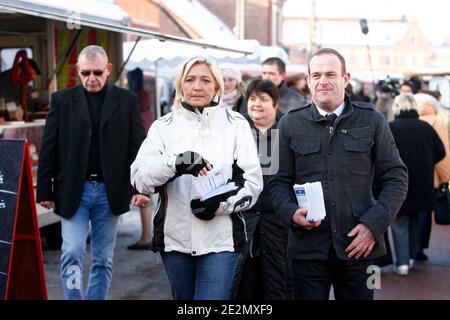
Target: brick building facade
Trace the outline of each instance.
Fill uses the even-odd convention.
[[[276,5],[278,13],[278,20],[281,15],[281,9],[283,1],[279,0],[245,0],[245,26],[244,39],[257,39],[261,45],[271,45],[273,41],[278,44],[277,39],[273,39],[272,27],[273,5]],[[200,0],[200,2],[223,21],[231,30],[236,31],[236,5],[239,0],[227,0],[225,5],[223,0]],[[281,26],[280,21],[276,21],[275,25]]]

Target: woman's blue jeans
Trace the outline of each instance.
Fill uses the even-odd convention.
[[[193,256],[178,252],[163,252],[161,256],[171,285],[173,298],[176,300],[227,300],[232,299],[237,288],[238,269],[242,264],[242,254],[235,252],[227,252],[211,253],[199,256]]]
[[[79,207],[76,213],[69,219],[62,219],[62,237],[63,239],[61,261],[61,277],[65,299],[71,300],[76,299],[102,300],[106,299],[112,277],[113,257],[119,216],[114,216],[110,210],[104,183],[100,182],[86,181],[84,184],[84,189]],[[91,222],[91,265],[90,269],[86,295],[83,295],[83,262],[86,250],[86,242],[89,225],[89,219]]]

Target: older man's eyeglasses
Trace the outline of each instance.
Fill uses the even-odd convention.
[[[82,76],[87,77],[91,75],[92,74],[94,74],[94,76],[99,76],[104,75],[102,74],[106,71],[104,70],[81,70],[80,73]]]

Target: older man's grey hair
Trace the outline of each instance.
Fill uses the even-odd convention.
[[[418,105],[419,113],[421,115],[423,111],[423,107],[426,105],[433,107],[436,113],[438,113],[440,108],[440,104],[438,100],[434,97],[428,94],[424,93],[418,93],[414,95],[414,97]]]
[[[401,111],[405,111],[414,110],[418,112],[419,112],[418,108],[414,95],[413,95],[409,93],[405,94],[401,94],[395,97],[393,105],[393,110],[396,115],[400,114]]]
[[[78,59],[79,61],[81,56],[85,56],[88,60],[92,60],[95,59],[96,55],[100,55],[101,56],[108,62],[108,57],[106,51],[100,46],[94,45],[90,45],[86,47],[79,53]]]

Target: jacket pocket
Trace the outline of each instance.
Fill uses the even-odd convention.
[[[351,208],[353,217],[358,218],[360,218],[362,214],[362,213],[355,205],[351,205]]]
[[[368,137],[372,136],[372,127],[370,126],[364,126],[366,127],[362,127],[345,129],[339,130],[342,132],[356,139],[362,138],[364,137]]]
[[[371,137],[367,137],[365,138],[364,138],[348,140],[344,142],[344,146],[346,151],[355,152],[365,152],[367,151],[373,146],[374,142],[372,138]]]
[[[347,210],[351,210],[351,212],[347,211],[345,212],[344,217],[342,220],[340,227],[343,233],[347,234],[349,232],[354,228],[360,223],[360,217],[362,216],[363,212],[358,208],[354,205],[350,205],[352,206],[349,209],[347,206]]]
[[[307,155],[316,153],[320,151],[320,142],[306,141],[295,141],[295,140],[291,142],[291,148],[296,152],[302,155]]]
[[[345,136],[344,139],[343,163],[345,168],[351,176],[356,176],[369,178],[372,171],[372,148],[374,144],[374,140],[369,131],[359,131],[358,134],[354,133],[350,134],[350,133]],[[368,183],[365,180],[364,183]]]
[[[294,153],[295,159],[295,181],[313,181],[318,179],[322,176],[325,165],[325,158],[322,154],[321,149],[321,144],[320,140],[308,140],[300,139],[291,141],[291,148]]]

